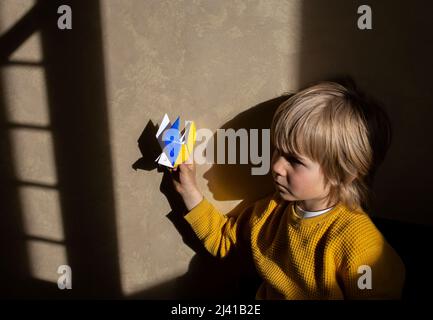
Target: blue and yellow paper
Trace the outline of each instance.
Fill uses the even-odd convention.
[[[186,162],[192,154],[196,139],[196,128],[193,121],[185,121],[185,126],[184,130],[180,131],[180,117],[177,118],[175,122],[171,124],[167,114],[165,114],[157,132],[156,137],[163,151],[159,157],[155,161],[159,164],[171,168],[175,168],[180,164]]]

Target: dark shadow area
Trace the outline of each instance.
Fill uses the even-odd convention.
[[[353,1],[335,0],[327,1],[313,0],[302,2],[302,34],[300,46],[301,53],[298,71],[299,86],[303,87],[313,82],[332,78],[336,75],[345,74],[352,76],[361,89],[382,103],[391,120],[394,134],[392,144],[384,163],[379,169],[373,188],[375,196],[372,206],[377,214],[384,218],[433,225],[432,211],[425,208],[425,201],[432,192],[431,181],[433,177],[433,171],[420,164],[420,158],[424,164],[433,162],[433,145],[430,136],[430,120],[433,116],[433,99],[430,76],[433,71],[433,37],[432,2],[418,0],[403,6],[395,6],[394,1]],[[372,30],[360,30],[357,26],[358,19],[361,15],[356,12],[360,5],[370,5],[372,12]]]
[[[48,297],[59,298],[116,298],[121,296],[113,189],[109,131],[108,126],[101,30],[101,21],[99,1],[63,1],[39,0],[32,9],[0,38],[2,68],[8,64],[8,57],[36,30],[40,31],[43,62],[41,66],[45,74],[49,114],[51,122],[49,128],[35,128],[35,130],[49,130],[52,135],[59,195],[65,238],[64,244],[68,262],[73,272],[73,290],[59,290],[56,283],[48,283],[32,278],[26,258],[26,236],[23,232],[20,217],[21,211],[16,188],[22,183],[13,176],[13,160],[10,153],[10,141],[2,141],[2,174],[2,185],[2,195],[10,200],[2,203],[2,227],[10,227],[8,232],[2,234],[2,245],[7,244],[5,250],[9,250],[7,263],[13,277],[2,272],[2,296],[40,298]],[[61,5],[70,5],[75,13],[72,30],[58,30],[57,25],[57,8]],[[1,110],[3,132],[8,125],[4,115],[6,101],[2,101]],[[15,277],[27,279],[26,284],[16,285]],[[53,274],[57,274],[57,266],[53,266]],[[11,286],[16,288],[15,292],[8,291]]]
[[[430,76],[433,71],[432,57],[433,53],[433,21],[431,17],[433,6],[431,2],[419,0],[403,6],[396,6],[394,1],[353,1],[337,0],[325,1],[313,0],[302,2],[302,31],[300,47],[301,52],[298,70],[299,87],[304,87],[312,83],[322,80],[332,79],[339,75],[350,75],[364,92],[370,95],[382,104],[391,121],[393,132],[392,144],[384,162],[378,169],[373,185],[373,195],[370,213],[375,223],[402,258],[406,266],[406,282],[404,293],[404,300],[432,299],[431,282],[426,262],[426,247],[433,243],[432,232],[432,211],[424,199],[429,199],[432,190],[431,183],[433,171],[424,165],[433,161],[433,146],[429,137],[430,120],[433,116],[431,83]],[[368,5],[372,8],[373,30],[359,30],[356,24],[361,15],[356,12],[360,5]]]
[[[46,69],[46,80],[53,132],[62,209],[68,259],[74,275],[74,295],[81,297],[105,298],[119,297],[121,293],[113,190],[110,139],[107,116],[107,106],[102,41],[100,8],[99,1],[62,1],[61,4],[70,4],[75,12],[73,29],[66,32],[58,30],[56,23],[58,15],[55,9],[60,2],[39,1],[46,9],[47,14],[41,36]]]
[[[420,301],[418,300],[430,301],[433,296],[431,289],[433,286],[433,279],[429,277],[430,271],[430,265],[426,256],[426,246],[431,245],[431,236],[433,233],[433,228],[429,226],[395,221],[389,219],[377,218],[373,218],[373,221],[393,248],[398,252],[406,268],[406,274],[405,285],[403,291],[403,299],[409,301]]]
[[[209,189],[215,199],[220,201],[231,200],[243,200],[249,202],[262,198],[274,191],[274,187],[270,167],[266,175],[252,175],[252,168],[262,166],[262,164],[255,165],[248,158],[248,164],[240,164],[240,158],[238,153],[236,164],[228,164],[227,158],[228,150],[228,143],[226,138],[225,149],[225,164],[219,164],[215,162],[212,166],[203,176],[208,182]],[[286,94],[261,103],[241,113],[220,127],[220,129],[232,129],[236,132],[241,129],[246,129],[249,135],[248,140],[250,144],[250,136],[251,129],[259,129],[259,150],[258,154],[262,156],[262,130],[266,128],[270,130],[273,116],[276,110],[281,103],[290,97],[290,94]],[[217,137],[216,133],[209,143],[214,145],[214,155],[216,155]],[[269,166],[271,161],[273,150],[272,145],[270,145],[269,160]],[[237,150],[239,154],[240,147],[239,138],[237,141]],[[247,150],[250,150],[248,145]]]
[[[261,280],[258,276],[248,275],[244,272],[239,274],[240,265],[236,264],[235,258],[230,257],[230,263],[225,261],[216,261],[216,258],[210,257],[206,255],[196,254],[191,260],[188,268],[188,272],[183,275],[152,287],[146,289],[140,292],[127,297],[133,299],[147,299],[151,300],[162,299],[173,299],[188,300],[192,299],[203,300],[207,300],[214,299],[219,301],[224,300],[242,299],[243,300],[253,300]],[[231,267],[234,266],[236,270]]]
[[[142,157],[135,162],[131,167],[135,170],[139,169],[149,171],[158,167],[155,161],[158,156],[161,152],[161,149],[158,143],[156,138],[157,128],[150,119],[138,140],[138,146],[141,153]]]

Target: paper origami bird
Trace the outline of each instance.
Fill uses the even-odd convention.
[[[174,168],[188,160],[193,151],[193,149],[196,139],[196,128],[193,121],[185,121],[185,128],[181,131],[179,130],[180,122],[180,117],[177,118],[173,124],[171,124],[168,115],[165,114],[157,132],[156,137],[160,145],[163,152],[158,157],[155,161],[159,164],[170,168]]]

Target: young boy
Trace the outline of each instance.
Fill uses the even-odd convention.
[[[371,103],[355,90],[333,82],[322,82],[297,93],[281,104],[274,115],[271,131],[272,142],[275,149],[272,160],[272,174],[277,191],[236,214],[223,215],[201,194],[196,185],[194,164],[181,164],[178,170],[179,178],[173,180],[176,189],[182,197],[189,212],[184,216],[208,251],[215,256],[224,257],[234,248],[247,247],[251,252],[256,270],[263,280],[256,294],[256,299],[397,299],[401,297],[405,271],[402,261],[375,226],[362,208],[367,202],[372,175],[383,158],[390,140],[389,123],[380,108]]]

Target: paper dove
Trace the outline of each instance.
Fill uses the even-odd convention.
[[[168,115],[165,114],[157,132],[156,137],[160,145],[163,152],[161,154],[155,161],[157,163],[170,168],[175,168],[180,164],[188,160],[193,151],[193,149],[196,139],[196,128],[193,121],[185,121],[185,127],[181,133],[179,129],[180,123],[180,117],[177,118],[175,122],[171,125]]]

